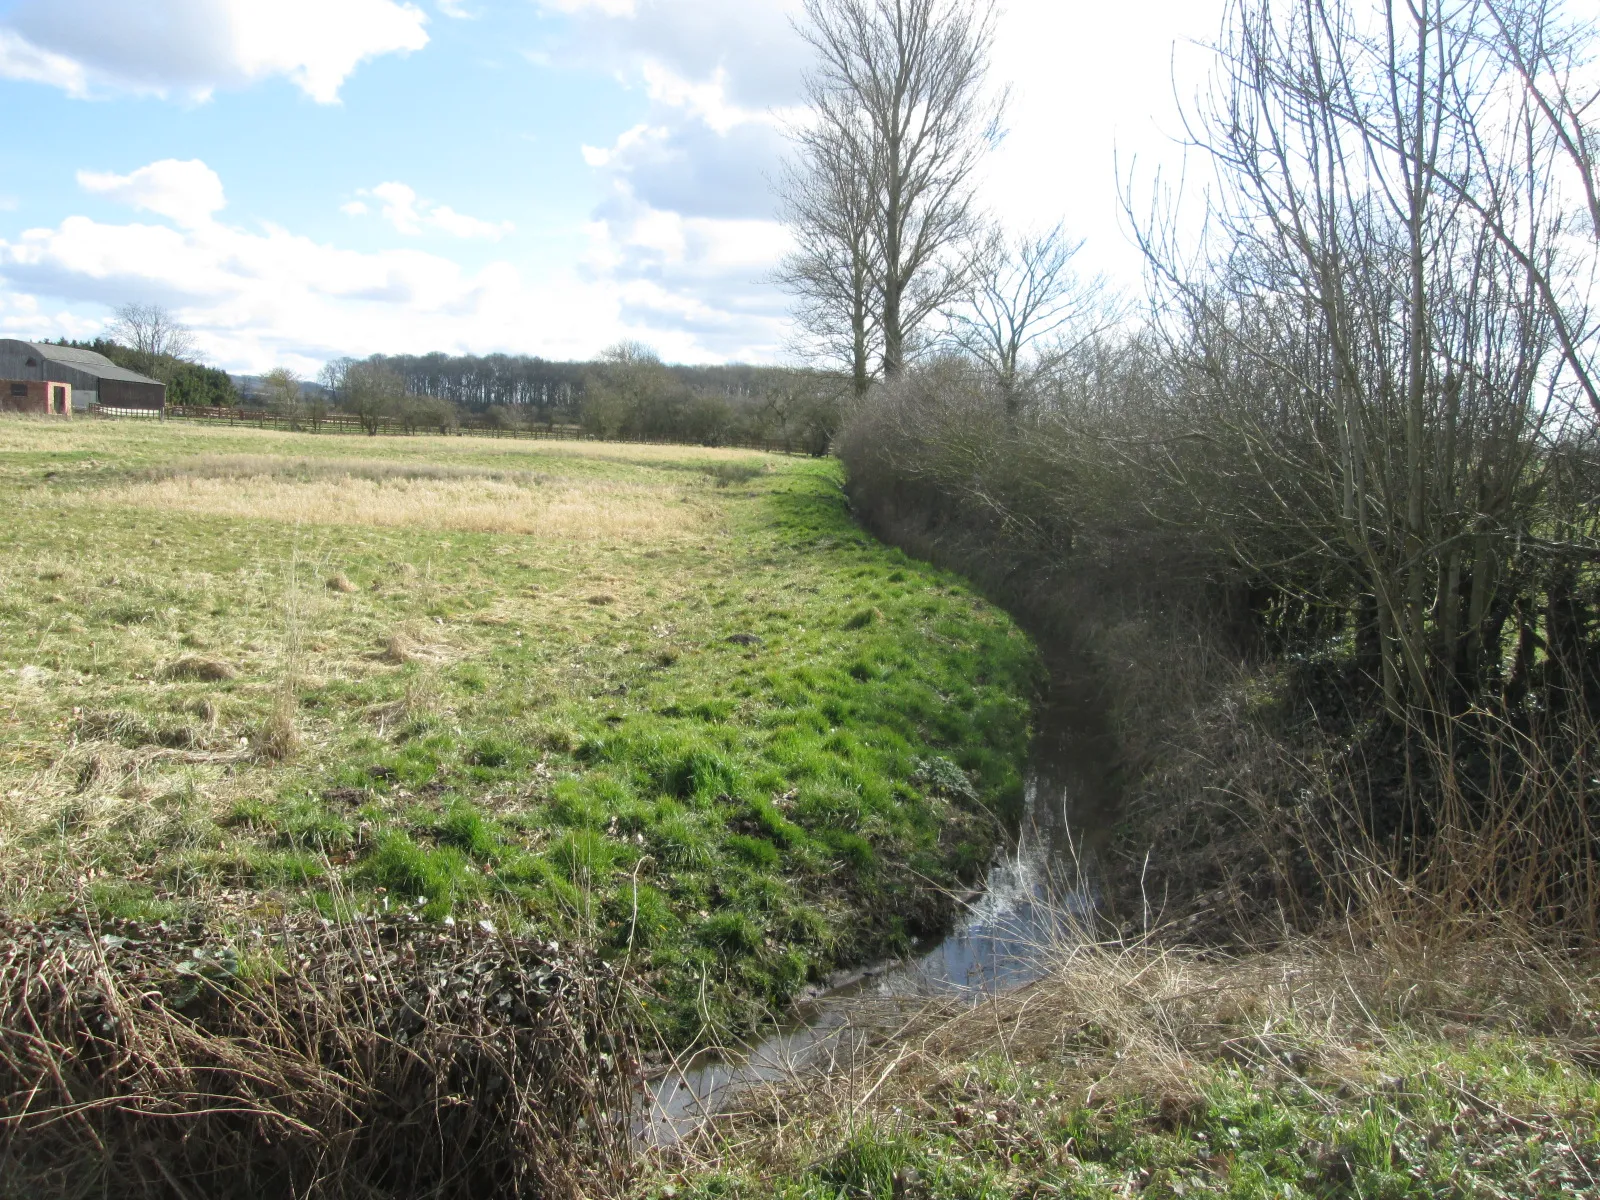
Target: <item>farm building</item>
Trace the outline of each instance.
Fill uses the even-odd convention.
[[[94,405],[109,409],[160,415],[165,409],[166,386],[161,382],[117,366],[97,352],[69,347],[0,338],[0,400],[7,400],[16,383],[66,385],[72,408],[80,412]],[[36,406],[26,411],[46,411]]]
[[[57,415],[70,415],[72,411],[72,388],[70,384],[53,381],[31,381],[9,380],[0,382],[0,412],[12,412]]]

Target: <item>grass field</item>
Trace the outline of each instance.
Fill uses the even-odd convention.
[[[740,1026],[831,967],[882,953],[948,920],[951,892],[976,881],[1019,790],[1036,653],[1012,623],[958,581],[874,542],[850,521],[833,464],[714,450],[429,438],[335,439],[285,433],[14,418],[0,428],[0,866],[5,906],[26,912],[87,903],[106,915],[195,918],[241,928],[298,905],[400,907],[593,939],[641,970],[674,1043]]]

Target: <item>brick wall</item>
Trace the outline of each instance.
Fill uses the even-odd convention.
[[[41,414],[72,415],[72,388],[70,384],[52,381],[22,381],[0,380],[0,412],[15,412]]]

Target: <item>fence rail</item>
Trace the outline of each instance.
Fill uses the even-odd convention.
[[[792,442],[771,439],[729,438],[714,441],[644,437],[603,437],[569,424],[510,428],[470,419],[444,426],[420,424],[385,416],[365,420],[344,412],[292,418],[261,409],[169,405],[165,410],[165,419],[223,424],[228,426],[330,434],[404,436],[427,435],[594,442],[649,445],[672,445],[753,450],[771,453],[806,455],[808,451]],[[88,411],[91,416],[111,419],[148,418],[158,414],[92,405]]]

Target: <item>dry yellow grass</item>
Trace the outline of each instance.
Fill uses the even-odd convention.
[[[714,517],[712,508],[695,503],[679,489],[597,481],[582,483],[562,481],[532,488],[490,479],[403,479],[382,481],[348,476],[305,481],[260,476],[245,478],[178,477],[99,489],[83,494],[80,503],[323,525],[354,525],[530,535],[562,541],[651,542],[700,536]]]
[[[79,419],[67,422],[15,414],[0,414],[0,447],[30,453],[66,451],[126,455],[130,448],[152,447],[167,452],[182,446],[199,451],[213,445],[271,455],[282,454],[342,455],[352,452],[393,462],[428,462],[524,458],[530,467],[543,467],[542,461],[576,458],[646,465],[657,463],[744,460],[782,461],[781,457],[744,449],[662,444],[419,435],[407,436],[352,437],[298,433],[175,421],[163,423]]]

